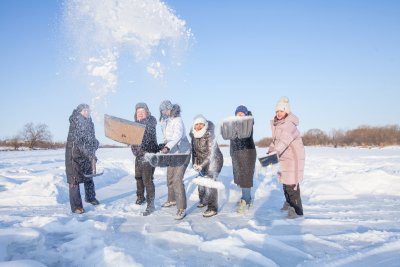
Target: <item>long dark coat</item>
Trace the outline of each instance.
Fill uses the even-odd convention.
[[[232,160],[233,172],[234,178],[234,182],[242,188],[249,188],[253,186],[253,178],[255,169],[256,155],[256,151],[254,142],[253,137],[253,129],[250,137],[246,138],[237,138],[230,140],[230,153]]]
[[[99,141],[96,139],[95,134],[94,125],[91,118],[86,118],[80,114],[76,108],[69,118],[70,123],[65,154],[65,161],[67,180],[68,184],[74,184],[83,183],[85,180],[84,174],[92,174],[92,169],[91,162],[94,157],[95,159],[95,153],[99,145]]]
[[[222,168],[223,164],[223,156],[219,147],[215,140],[214,125],[211,121],[207,121],[208,125],[207,130],[201,138],[195,138],[193,132],[193,127],[190,133],[192,148],[192,164],[202,165],[202,171],[206,174],[219,174]]]

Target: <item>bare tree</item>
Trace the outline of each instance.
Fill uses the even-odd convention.
[[[23,141],[22,141],[20,136],[18,135],[17,135],[13,136],[13,137],[8,140],[10,141],[8,141],[10,145],[15,149],[13,150],[18,150],[20,146],[21,147],[23,145]]]
[[[21,135],[24,139],[30,149],[34,148],[36,146],[41,143],[51,142],[52,138],[52,136],[46,124],[39,124],[35,125],[32,123],[26,123],[21,134]]]

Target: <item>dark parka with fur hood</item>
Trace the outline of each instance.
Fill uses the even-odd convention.
[[[95,134],[94,125],[91,118],[86,118],[80,114],[83,108],[89,108],[89,106],[80,104],[76,110],[74,110],[69,118],[70,123],[65,154],[65,161],[67,180],[68,184],[74,184],[83,183],[85,179],[84,174],[92,174],[91,160],[95,158],[95,153],[99,146],[99,141],[96,139]]]
[[[222,168],[223,164],[223,156],[217,143],[216,143],[214,131],[215,126],[211,121],[207,121],[207,130],[201,138],[195,138],[193,131],[193,126],[190,134],[192,146],[192,164],[196,164],[202,166],[202,172],[209,175],[219,174]]]

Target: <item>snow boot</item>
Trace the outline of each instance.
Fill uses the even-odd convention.
[[[163,205],[162,203],[162,207],[171,207],[176,205],[176,201],[166,201]]]
[[[155,210],[155,209],[154,205],[148,205],[146,208],[145,212],[143,212],[143,216],[147,216],[154,212]]]
[[[239,204],[237,211],[237,213],[241,213],[242,214],[246,212],[249,208],[250,205],[246,203],[246,201],[242,199]]]
[[[81,214],[85,212],[86,211],[82,208],[78,208],[74,210],[74,213],[79,214]]]
[[[203,217],[211,217],[217,214],[217,211],[211,209],[207,209],[203,214]]]
[[[281,209],[279,210],[284,211],[288,211],[288,210],[290,206],[290,204],[286,201],[285,201]]]
[[[101,203],[95,198],[91,200],[86,200],[85,198],[85,202],[89,203],[93,205],[98,205]]]
[[[180,220],[184,218],[186,216],[185,209],[178,209],[177,214],[176,212],[175,220]]]
[[[200,202],[199,202],[197,206],[197,208],[202,208],[206,206],[206,205]]]
[[[289,207],[288,209],[288,213],[287,218],[290,219],[295,219],[301,217],[301,215],[298,215],[293,207]]]
[[[146,202],[146,198],[143,196],[138,196],[135,203],[138,205],[141,205],[145,203]]]

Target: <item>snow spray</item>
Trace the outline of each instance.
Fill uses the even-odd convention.
[[[106,96],[110,93],[115,92],[118,84],[118,63],[122,50],[128,50],[132,55],[136,62],[143,62],[147,72],[156,79],[161,79],[166,71],[163,62],[167,57],[168,51],[172,54],[174,49],[183,49],[178,45],[187,44],[193,34],[186,28],[185,21],[177,17],[174,13],[165,3],[158,0],[65,0],[64,7],[64,19],[67,32],[71,38],[75,55],[71,57],[84,68],[88,79],[88,84],[93,96],[91,105],[93,110],[101,100],[106,104]]]

